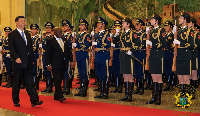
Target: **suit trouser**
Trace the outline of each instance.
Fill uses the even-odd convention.
[[[63,98],[64,97],[63,94],[61,85],[62,81],[62,79],[64,76],[64,70],[62,69],[53,69],[54,82],[55,86],[55,91],[54,98],[59,99],[59,98]]]
[[[32,68],[14,68],[14,74],[12,88],[12,97],[14,104],[18,103],[19,102],[19,98],[20,86],[22,78],[23,78],[24,83],[26,87],[26,90],[30,98],[31,103],[33,103],[37,101],[39,101],[39,99],[36,89],[34,88],[33,81],[33,75],[32,70],[33,72]]]
[[[44,72],[44,76],[47,78],[52,78],[51,72],[48,71],[45,63],[45,53],[43,53],[42,59]]]

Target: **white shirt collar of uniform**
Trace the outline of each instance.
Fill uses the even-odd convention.
[[[54,34],[54,37],[57,39],[55,40],[59,40],[63,38],[57,38]]]
[[[188,26],[184,26],[184,27],[181,28],[184,29]]]
[[[125,32],[127,32],[125,33],[129,32],[130,29],[127,29]]]
[[[82,32],[81,31],[80,35],[86,32],[86,31]]]
[[[142,33],[142,30],[139,31],[135,33]]]
[[[70,32],[66,32],[65,34],[64,32],[64,35],[68,35],[69,33]]]
[[[155,29],[159,28],[159,26],[158,26],[153,29]]]
[[[101,33],[102,33],[106,30],[102,30],[100,31],[98,32]]]

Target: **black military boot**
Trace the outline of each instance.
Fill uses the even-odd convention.
[[[69,95],[70,93],[69,79],[70,78],[63,78],[63,91],[64,95]]]
[[[118,92],[119,88],[119,82],[120,84],[119,79],[117,76],[116,81],[116,86],[114,91],[111,91],[111,93],[115,93]]]
[[[98,81],[97,84],[97,88],[92,91],[100,91],[100,89],[101,83],[100,85],[101,81]]]
[[[12,87],[12,83],[13,77],[12,75],[8,75],[8,80],[9,78],[8,83],[9,84],[5,87],[8,88]],[[22,81],[23,81],[23,80],[22,79]],[[25,87],[24,86],[24,88],[25,88]]]
[[[1,87],[2,79],[2,74],[0,74],[0,85]]]
[[[69,87],[72,88],[72,83],[74,78],[74,74],[73,72],[71,76],[70,74],[69,83]]]
[[[98,96],[93,97],[95,98],[102,98],[104,94],[104,82],[102,81],[100,81],[100,95]]]
[[[167,76],[167,78],[166,87],[162,90],[165,91],[169,91],[171,86],[171,79],[172,77],[171,76]]]
[[[10,81],[10,76],[6,75],[6,79],[7,81],[6,85],[1,86],[3,87],[7,87],[9,85]]]
[[[49,93],[53,92],[53,78],[50,78],[49,81],[49,88],[47,89],[47,93]]]
[[[81,95],[83,91],[84,84],[84,80],[82,78],[80,81],[80,89],[78,93],[73,96],[81,96]]]
[[[134,94],[138,94],[140,91],[140,80],[138,79],[136,79],[136,84],[137,82],[136,87],[137,87],[135,92],[134,93]]]
[[[45,90],[40,91],[42,92],[47,92],[49,88],[50,84],[50,79],[48,77],[46,80],[46,86]]]
[[[83,88],[83,93],[82,91],[81,97],[83,97],[87,96],[87,92],[89,81],[88,79],[84,79]]]
[[[143,95],[144,93],[144,79],[140,79],[140,83],[139,86],[140,84],[139,89],[140,87],[139,95]]]
[[[166,80],[167,77],[165,73],[162,74],[162,79],[165,84]]]
[[[109,95],[109,91],[108,93],[109,89],[109,81],[104,81],[104,96],[103,94],[102,99],[108,99]]]
[[[199,88],[200,82],[200,74],[198,72],[197,77],[198,80],[197,81],[197,88]]]
[[[118,101],[127,101],[129,93],[129,82],[127,81],[128,82],[124,82],[125,92],[125,96],[121,99]]]
[[[150,90],[151,80],[151,75],[147,72],[145,73],[146,85],[144,89]]]
[[[119,80],[119,88],[118,93],[122,93],[123,84],[124,80],[123,79],[125,78],[120,77]]]
[[[33,82],[35,89],[36,87],[36,76],[33,76]]]
[[[156,100],[155,105],[160,105],[161,103],[161,99],[162,89],[163,83],[158,83],[158,84],[157,88],[158,86],[157,91],[157,96]]]
[[[156,102],[157,94],[157,89],[158,83],[157,82],[153,82],[152,96],[152,99],[149,101],[145,103],[148,104],[152,104]]]
[[[128,99],[125,101],[129,102],[132,102],[132,95],[134,86],[134,82],[129,82],[129,90]]]
[[[114,87],[114,75],[115,74],[111,73],[109,75],[110,82],[110,86]]]

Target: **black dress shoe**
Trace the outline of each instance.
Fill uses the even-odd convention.
[[[15,104],[14,105],[14,106],[19,107],[21,106],[19,105],[21,104],[17,103]]]
[[[34,106],[43,104],[43,101],[37,101],[33,103],[31,105],[33,108]]]
[[[61,102],[62,102],[66,100],[66,98],[62,97],[64,98],[55,98],[53,99]]]

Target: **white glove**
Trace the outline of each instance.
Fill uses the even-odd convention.
[[[132,55],[132,52],[129,50],[127,53],[127,55]]]
[[[177,26],[174,26],[173,29],[172,33],[173,31],[173,35],[176,31],[177,29]]]
[[[111,46],[114,47],[115,47],[115,44],[111,43]]]
[[[94,30],[93,32],[92,30],[91,35],[94,36],[95,34]]]
[[[121,29],[116,29],[115,37],[116,36],[119,34],[120,30]]]
[[[42,48],[42,44],[43,43],[39,44],[39,47]]]
[[[149,32],[150,28],[148,26],[146,29],[146,34]]]
[[[72,36],[75,37],[76,36],[76,32],[72,32]]]
[[[43,36],[39,35],[39,39],[40,38]]]
[[[148,40],[146,40],[146,47],[148,45],[152,46],[152,42]]]
[[[114,36],[112,35],[114,34],[110,33],[110,37]]]
[[[10,54],[6,54],[6,57],[10,58]]]
[[[76,43],[72,43],[72,46],[75,47],[78,45]]]
[[[176,39],[175,38],[173,42],[175,46],[175,44],[176,44],[180,45],[180,41]]]
[[[97,45],[97,42],[92,42],[92,45]]]

